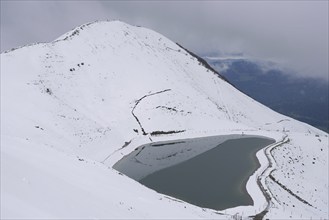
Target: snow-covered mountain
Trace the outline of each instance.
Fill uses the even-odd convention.
[[[306,124],[277,113],[250,98],[236,89],[185,49],[161,35],[145,28],[132,26],[118,21],[105,21],[82,25],[51,42],[27,46],[1,54],[1,218],[220,218],[227,219],[236,214],[246,217],[259,213],[267,206],[266,218],[328,218],[328,134]],[[157,141],[228,134],[241,134],[260,135],[275,139],[278,143],[256,154],[262,164],[260,176],[253,175],[246,186],[254,201],[254,206],[238,207],[220,212],[191,205],[160,194],[121,174],[112,168],[116,162],[142,144]],[[261,183],[271,198],[269,204],[256,183]]]
[[[240,90],[249,95],[256,100],[276,111],[289,116],[297,120],[305,122],[326,132],[329,132],[329,84],[325,80],[317,78],[307,78],[301,77],[286,69],[279,64],[272,61],[264,60],[258,60],[246,57],[208,57],[204,58],[212,67],[218,71]]]

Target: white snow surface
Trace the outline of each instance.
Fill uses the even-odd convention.
[[[232,219],[234,214],[245,218],[260,212],[268,205],[255,180],[268,168],[269,161],[264,152],[270,152],[272,177],[264,176],[262,180],[273,198],[268,212],[265,217],[273,219],[328,218],[328,134],[311,126],[275,112],[242,93],[200,64],[198,60],[169,39],[149,29],[129,25],[119,21],[106,21],[85,24],[49,43],[36,44],[7,52],[1,54],[1,218],[22,218],[26,219],[49,218],[81,218],[86,219],[119,218],[209,218]],[[158,193],[121,174],[112,168],[116,162],[142,144],[153,142],[217,135],[243,134],[271,137],[280,143],[285,136],[288,142],[259,151],[257,156],[262,166],[249,179],[247,188],[254,201],[254,206],[243,206],[221,211],[200,208]],[[175,134],[154,136],[149,135],[155,131],[181,131],[185,132]],[[132,113],[132,109],[147,134],[143,136],[141,128]],[[136,105],[136,101],[147,95],[151,95],[144,98]],[[294,194],[308,203],[302,203]]]

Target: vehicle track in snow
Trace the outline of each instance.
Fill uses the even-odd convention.
[[[273,177],[272,173],[276,170],[276,162],[271,153],[275,148],[281,146],[286,143],[290,141],[288,137],[288,135],[285,135],[281,141],[270,146],[266,148],[264,152],[269,162],[268,166],[257,179],[257,183],[265,198],[267,202],[267,206],[266,207],[263,211],[253,216],[248,216],[251,217],[255,220],[262,220],[267,213],[268,213],[270,208],[274,205],[273,199],[275,199],[267,185],[266,186],[265,179],[268,177],[291,195],[303,203],[313,207],[310,203],[296,195],[290,190]],[[264,180],[263,184],[262,180]]]
[[[275,199],[268,187],[265,183],[265,179],[275,170],[275,166],[276,162],[271,153],[272,149],[273,149],[282,145],[288,142],[289,142],[289,140],[288,135],[285,135],[281,141],[273,144],[267,147],[264,151],[264,153],[266,157],[269,162],[268,166],[266,167],[262,173],[257,179],[257,184],[262,192],[267,202],[267,205],[265,209],[259,213],[253,216],[248,216],[256,220],[262,220],[264,216],[268,213],[269,209],[273,204],[272,198],[273,199]],[[262,180],[264,180],[264,183],[262,183]]]

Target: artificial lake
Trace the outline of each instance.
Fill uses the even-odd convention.
[[[113,168],[134,179],[144,185],[160,193],[168,195],[198,206],[218,210],[222,210],[233,207],[245,205],[253,205],[253,201],[246,189],[246,184],[248,179],[260,166],[255,152],[275,142],[273,139],[258,136],[236,135],[227,135],[225,136],[217,136],[161,142],[144,145],[139,147],[116,163]]]

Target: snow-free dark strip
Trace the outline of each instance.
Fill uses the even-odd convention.
[[[131,111],[131,112],[133,116],[136,120],[140,127],[143,135],[147,135],[147,134],[144,129],[140,121],[134,112],[135,109],[140,102],[145,98],[165,92],[172,90],[170,89],[167,89],[160,91],[145,95],[139,99],[137,100],[136,101],[134,106]]]

